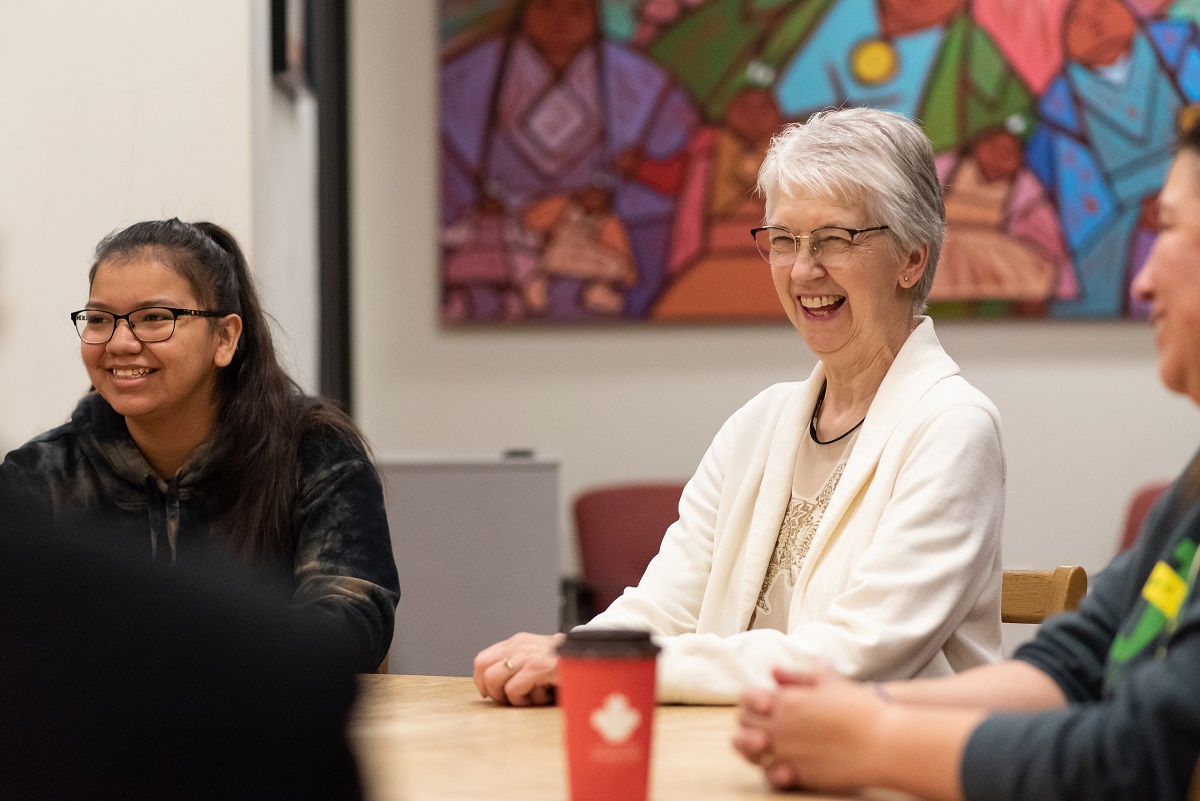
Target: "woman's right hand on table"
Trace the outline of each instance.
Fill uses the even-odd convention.
[[[558,657],[556,651],[565,636],[560,633],[549,635],[519,633],[481,651],[474,660],[473,679],[481,695],[498,703],[516,706],[545,705],[553,703],[557,676]]]

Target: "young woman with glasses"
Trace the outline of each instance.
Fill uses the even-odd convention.
[[[6,456],[0,478],[85,537],[128,535],[153,558],[172,562],[201,557],[217,547],[285,577],[296,602],[340,619],[358,654],[358,668],[372,671],[384,657],[390,644],[399,589],[380,483],[360,432],[345,414],[326,401],[305,395],[278,363],[266,319],[241,249],[229,233],[213,223],[190,224],[173,219],[138,223],[107,237],[96,248],[87,307],[70,315],[81,340],[81,356],[94,389],[82,398],[68,423],[38,437]]]
[[[659,699],[666,702],[732,703],[746,687],[772,684],[772,666],[797,668],[825,660],[844,675],[873,679],[943,675],[1000,658],[1000,539],[1004,498],[1004,466],[998,413],[988,399],[964,380],[922,313],[933,281],[944,228],[944,204],[929,141],[916,123],[898,114],[870,109],[849,109],[819,114],[775,137],[758,175],[767,213],[762,226],[753,230],[768,275],[747,275],[748,280],[772,280],[788,317],[818,361],[808,380],[777,384],[758,394],[724,424],[682,495],[678,517],[637,587],[630,588],[589,626],[647,629],[660,638]],[[513,705],[546,702],[556,681],[555,637],[521,633],[480,652],[474,663],[474,679],[482,695]]]

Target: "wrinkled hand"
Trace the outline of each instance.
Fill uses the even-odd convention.
[[[481,651],[475,658],[473,676],[475,684],[481,695],[498,703],[516,706],[545,705],[553,702],[553,689],[557,683],[557,647],[565,635],[561,634],[543,635],[520,633]]]
[[[802,787],[831,790],[846,790],[860,787],[870,782],[864,772],[869,764],[877,723],[886,710],[886,704],[869,689],[837,677],[830,672],[792,673],[777,671],[775,677],[780,686],[777,690],[752,690],[743,697],[739,712],[739,727],[734,738],[734,746],[747,760],[762,766],[769,782],[777,788]]]

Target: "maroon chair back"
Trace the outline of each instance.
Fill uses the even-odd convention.
[[[604,610],[629,586],[637,584],[651,559],[656,555],[667,527],[677,519],[679,501],[684,486],[682,482],[656,482],[603,487],[584,492],[575,499],[574,512],[583,580],[593,593],[593,612],[598,613]]]
[[[1125,551],[1133,545],[1137,538],[1145,518],[1149,511],[1162,494],[1170,487],[1170,482],[1148,484],[1136,492],[1129,506],[1123,536],[1120,547],[1120,551]]]

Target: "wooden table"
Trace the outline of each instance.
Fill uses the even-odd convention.
[[[369,801],[566,801],[568,797],[561,713],[558,708],[503,708],[480,698],[470,678],[391,675],[363,675],[360,702],[349,731],[358,756]],[[747,801],[753,799],[814,798],[818,796],[779,795],[772,793],[758,768],[745,762],[731,747],[736,711],[731,707],[658,707],[655,721],[651,801]]]

